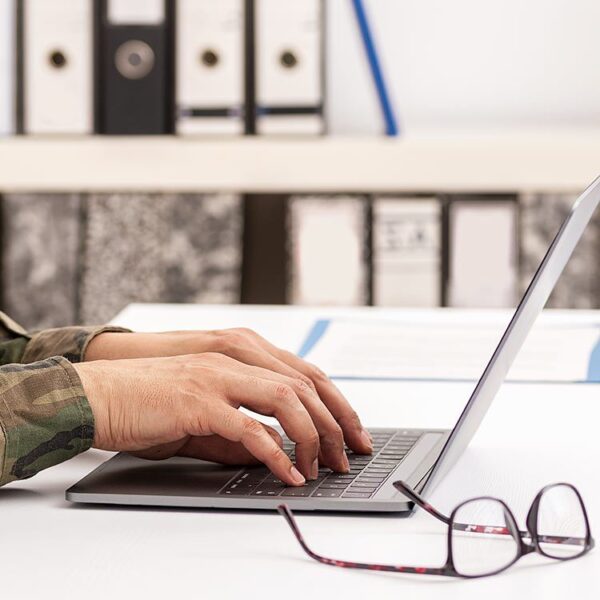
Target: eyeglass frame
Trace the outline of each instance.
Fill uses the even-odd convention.
[[[397,481],[392,484],[412,502],[448,526],[447,541],[447,558],[443,567],[423,567],[400,565],[389,565],[354,562],[331,559],[317,554],[307,545],[290,508],[285,503],[279,506],[278,511],[286,520],[304,551],[312,558],[320,563],[339,567],[378,571],[446,576],[467,579],[474,579],[496,575],[508,569],[524,556],[536,552],[552,560],[565,561],[580,558],[591,551],[596,545],[591,533],[587,511],[580,493],[572,484],[560,482],[548,485],[541,489],[534,498],[527,515],[526,522],[527,531],[520,530],[512,512],[503,500],[488,496],[467,499],[454,508],[449,517],[437,510],[426,501],[413,489],[403,481]],[[512,561],[500,568],[488,573],[476,574],[462,574],[455,566],[452,539],[453,531],[501,535],[511,535],[517,544],[518,551]],[[586,536],[581,538],[539,535],[538,528],[539,507],[543,495],[551,489],[560,486],[565,486],[574,492],[580,504],[586,527]],[[504,527],[457,523],[454,518],[460,509],[472,501],[494,501],[500,503],[510,521],[510,526]],[[540,543],[566,544],[578,540],[583,547],[583,551],[573,556],[560,557],[549,554],[541,548]]]

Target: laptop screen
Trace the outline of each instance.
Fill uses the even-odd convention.
[[[484,417],[530,331],[549,298],[557,282],[600,202],[600,177],[594,181],[576,201],[569,215],[560,229],[532,280],[502,338],[449,437],[439,457],[431,470],[431,474],[424,488],[430,488],[446,474],[467,447]]]

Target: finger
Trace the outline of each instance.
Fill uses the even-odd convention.
[[[319,397],[314,388],[309,386],[306,377],[285,364],[285,370],[292,373],[291,377],[287,376],[276,370],[278,359],[269,355],[261,358],[262,363],[274,365],[272,369],[245,365],[237,365],[236,371],[247,375],[285,384],[291,387],[308,412],[319,435],[320,441],[320,462],[339,472],[347,472],[349,468],[348,458],[345,453],[343,433],[341,428]]]
[[[254,456],[239,442],[233,442],[217,435],[210,436],[192,436],[180,449],[176,455],[187,457],[229,465],[251,465],[259,463],[258,459]],[[277,431],[265,424],[261,424],[267,432],[280,447],[284,445],[281,437]]]
[[[227,372],[224,383],[226,391],[228,397],[255,412],[265,415],[274,416],[281,424],[288,437],[295,443],[296,464],[299,470],[306,478],[317,479],[318,472],[319,436],[311,417],[302,403],[291,387],[283,383],[258,377],[253,375],[242,374],[244,367],[239,363],[235,371]]]
[[[342,429],[346,443],[354,451],[360,453],[371,453],[373,449],[371,436],[363,427],[358,416],[343,395],[328,377],[317,367],[303,360],[292,353],[278,348],[257,334],[253,334],[257,343],[275,357],[310,379],[313,383],[321,399]]]
[[[305,479],[302,475],[294,466],[287,455],[267,431],[262,424],[236,409],[225,404],[221,404],[208,415],[208,425],[213,432],[233,442],[239,442],[254,456],[265,465],[280,479],[288,485],[299,486],[305,484]]]

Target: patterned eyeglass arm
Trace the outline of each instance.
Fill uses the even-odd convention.
[[[402,481],[397,481],[393,484],[395,488],[406,496],[419,507],[425,510],[430,514],[446,524],[450,526],[450,518],[439,512],[427,502],[413,489],[409,485]],[[512,535],[509,529],[505,527],[452,522],[452,530],[476,533],[502,535]],[[588,541],[584,538],[568,537],[560,536],[538,535],[538,541],[542,543],[565,544],[580,546],[585,546]],[[519,533],[522,538],[531,538],[531,534],[526,531],[519,530]]]
[[[410,486],[405,482],[400,480],[393,483],[394,487],[418,506],[439,520],[448,525],[450,525],[450,518],[437,510],[432,506]]]
[[[344,561],[328,558],[320,555],[311,550],[305,541],[298,527],[292,512],[287,505],[283,504],[278,507],[278,511],[286,520],[299,543],[308,556],[317,561],[323,564],[344,568],[348,568],[378,571],[382,571],[415,574],[440,575],[455,575],[444,568],[435,568],[395,565],[386,565]]]

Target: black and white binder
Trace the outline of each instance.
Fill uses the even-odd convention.
[[[255,58],[256,132],[260,134],[322,134],[324,130],[323,108],[324,100],[324,9],[322,0],[255,0]]]
[[[173,61],[174,53],[172,35],[173,13],[173,3],[166,0],[98,0],[97,19],[97,37],[98,47],[97,64],[96,125],[98,133],[109,134],[160,134],[171,133],[173,129]]]
[[[20,61],[20,131],[30,134],[87,134],[93,132],[93,5],[91,0],[20,0],[19,13],[19,25],[22,57]]]
[[[0,0],[0,136],[9,135],[15,132],[15,97],[16,93],[15,72],[15,50],[16,46],[15,33],[16,18],[15,13],[15,0]]]
[[[226,134],[240,135],[244,133],[244,0],[177,0],[176,31],[176,132],[182,134]]]

